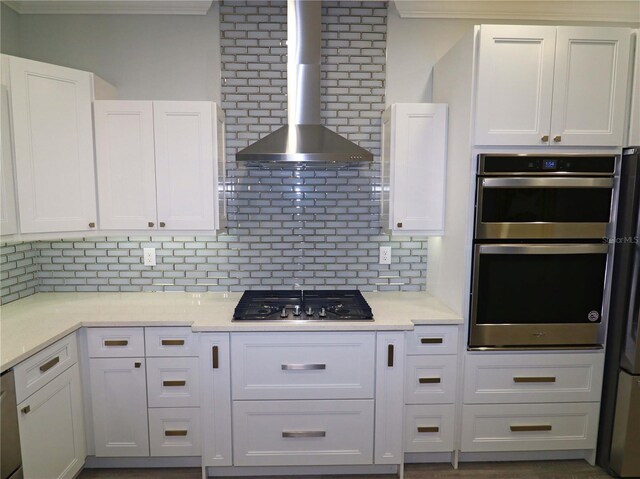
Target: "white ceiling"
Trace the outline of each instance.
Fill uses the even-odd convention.
[[[93,0],[3,0],[5,4],[21,14],[165,14],[188,15],[205,15],[214,1],[211,0]]]

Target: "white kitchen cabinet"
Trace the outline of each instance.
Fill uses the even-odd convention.
[[[479,35],[479,49],[477,69],[475,145],[622,146],[629,60],[630,30],[625,28],[481,25]]]
[[[402,464],[404,460],[402,444],[403,438],[403,423],[397,419],[402,417],[404,405],[403,395],[398,393],[403,389],[405,355],[404,350],[404,332],[378,332],[376,336],[376,376],[374,464]]]
[[[229,333],[200,333],[200,374],[202,441],[202,467],[215,466],[230,466],[232,462],[231,388],[230,345]]]
[[[13,138],[11,128],[11,122],[9,104],[10,99],[9,92],[9,57],[5,55],[0,55],[0,75],[1,79],[0,86],[0,121],[1,147],[0,152],[1,156],[0,163],[0,235],[5,235],[14,234],[18,232],[17,222],[13,160]]]
[[[20,227],[22,233],[77,231],[91,230],[96,227],[97,218],[95,188],[94,153],[91,107],[93,96],[93,77],[91,73],[10,56],[9,63],[11,108],[14,143]]]
[[[633,66],[633,82],[631,90],[630,109],[628,124],[628,130],[627,141],[625,142],[625,146],[640,146],[640,29],[635,30],[633,35],[634,39],[635,50]]]
[[[210,102],[95,101],[96,152],[101,229],[121,229],[153,230],[157,229],[214,230],[224,226],[226,210],[224,198],[224,116],[219,108]]]
[[[61,479],[73,479],[83,467],[86,458],[81,386],[78,365],[75,364],[49,382],[18,405],[18,416],[23,465],[24,477],[28,479],[52,478]]]
[[[382,116],[382,164],[381,219],[383,228],[393,234],[420,236],[438,236],[444,234],[445,186],[446,182],[447,104],[429,104],[407,103],[391,105]]]
[[[145,374],[145,358],[115,358],[93,358],[89,359],[95,452],[97,457],[112,457],[149,456],[149,436],[147,414],[147,396]]]
[[[200,408],[163,408],[149,408],[149,431],[151,456],[201,456]]]

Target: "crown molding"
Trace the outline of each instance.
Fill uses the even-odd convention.
[[[2,0],[5,4],[20,14],[149,14],[172,15],[206,15],[214,0],[87,0]]]
[[[640,2],[636,0],[568,0],[414,0],[393,0],[401,18],[465,19],[479,19],[551,21],[576,21],[631,24],[640,24]]]

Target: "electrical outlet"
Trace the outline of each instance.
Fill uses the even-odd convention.
[[[146,266],[156,266],[156,249],[154,248],[143,248],[144,264]]]
[[[391,247],[389,246],[381,246],[379,250],[379,264],[391,264]]]

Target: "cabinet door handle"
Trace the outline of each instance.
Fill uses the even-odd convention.
[[[186,381],[184,380],[168,380],[162,382],[163,387],[182,387],[186,385]]]
[[[185,340],[181,339],[162,339],[160,343],[164,346],[182,346],[185,344]]]
[[[162,222],[159,223],[160,227],[164,227],[166,226],[165,222],[160,221]]]
[[[418,433],[435,433],[439,432],[439,427],[437,426],[418,426],[417,429]]]
[[[91,222],[87,225],[91,228],[95,228],[96,224],[95,222]]]
[[[326,364],[281,364],[281,370],[326,370]]]
[[[213,346],[212,349],[212,368],[214,369],[218,369],[219,367],[219,347],[217,346]]]
[[[128,344],[128,340],[105,340],[104,342],[104,346],[109,347],[123,346],[127,346]]]
[[[562,136],[558,135],[553,138],[553,141],[557,143],[557,142],[561,142],[561,137]]]
[[[155,226],[154,222],[148,222],[148,227],[153,227]]]
[[[165,436],[187,436],[188,431],[186,430],[165,430],[164,433]]]
[[[549,140],[549,136],[547,135],[545,135],[541,137],[541,141],[544,142],[548,142]]]
[[[398,222],[397,225],[398,228],[402,228],[403,227],[403,223],[402,222]]]
[[[134,362],[134,367],[136,368],[140,368],[141,366],[141,362]]]
[[[432,384],[441,383],[441,378],[439,377],[420,377],[419,379],[419,383],[422,384]]]
[[[442,344],[443,342],[443,338],[439,337],[435,337],[433,338],[421,338],[421,344]]]
[[[21,411],[23,414],[28,414],[30,411],[30,405],[28,405],[26,406],[21,409]]]
[[[59,356],[56,357],[48,361],[39,367],[40,372],[45,372],[50,369],[57,364],[60,360]]]
[[[326,437],[326,432],[324,431],[282,431],[282,438],[311,438]]]
[[[387,363],[388,367],[393,367],[394,365],[394,345],[390,344],[388,346]]]
[[[512,424],[509,429],[513,432],[522,432],[545,431],[551,431],[553,426],[549,425],[521,425],[517,426]]]
[[[555,383],[556,381],[556,377],[513,377],[513,381],[516,383]]]

